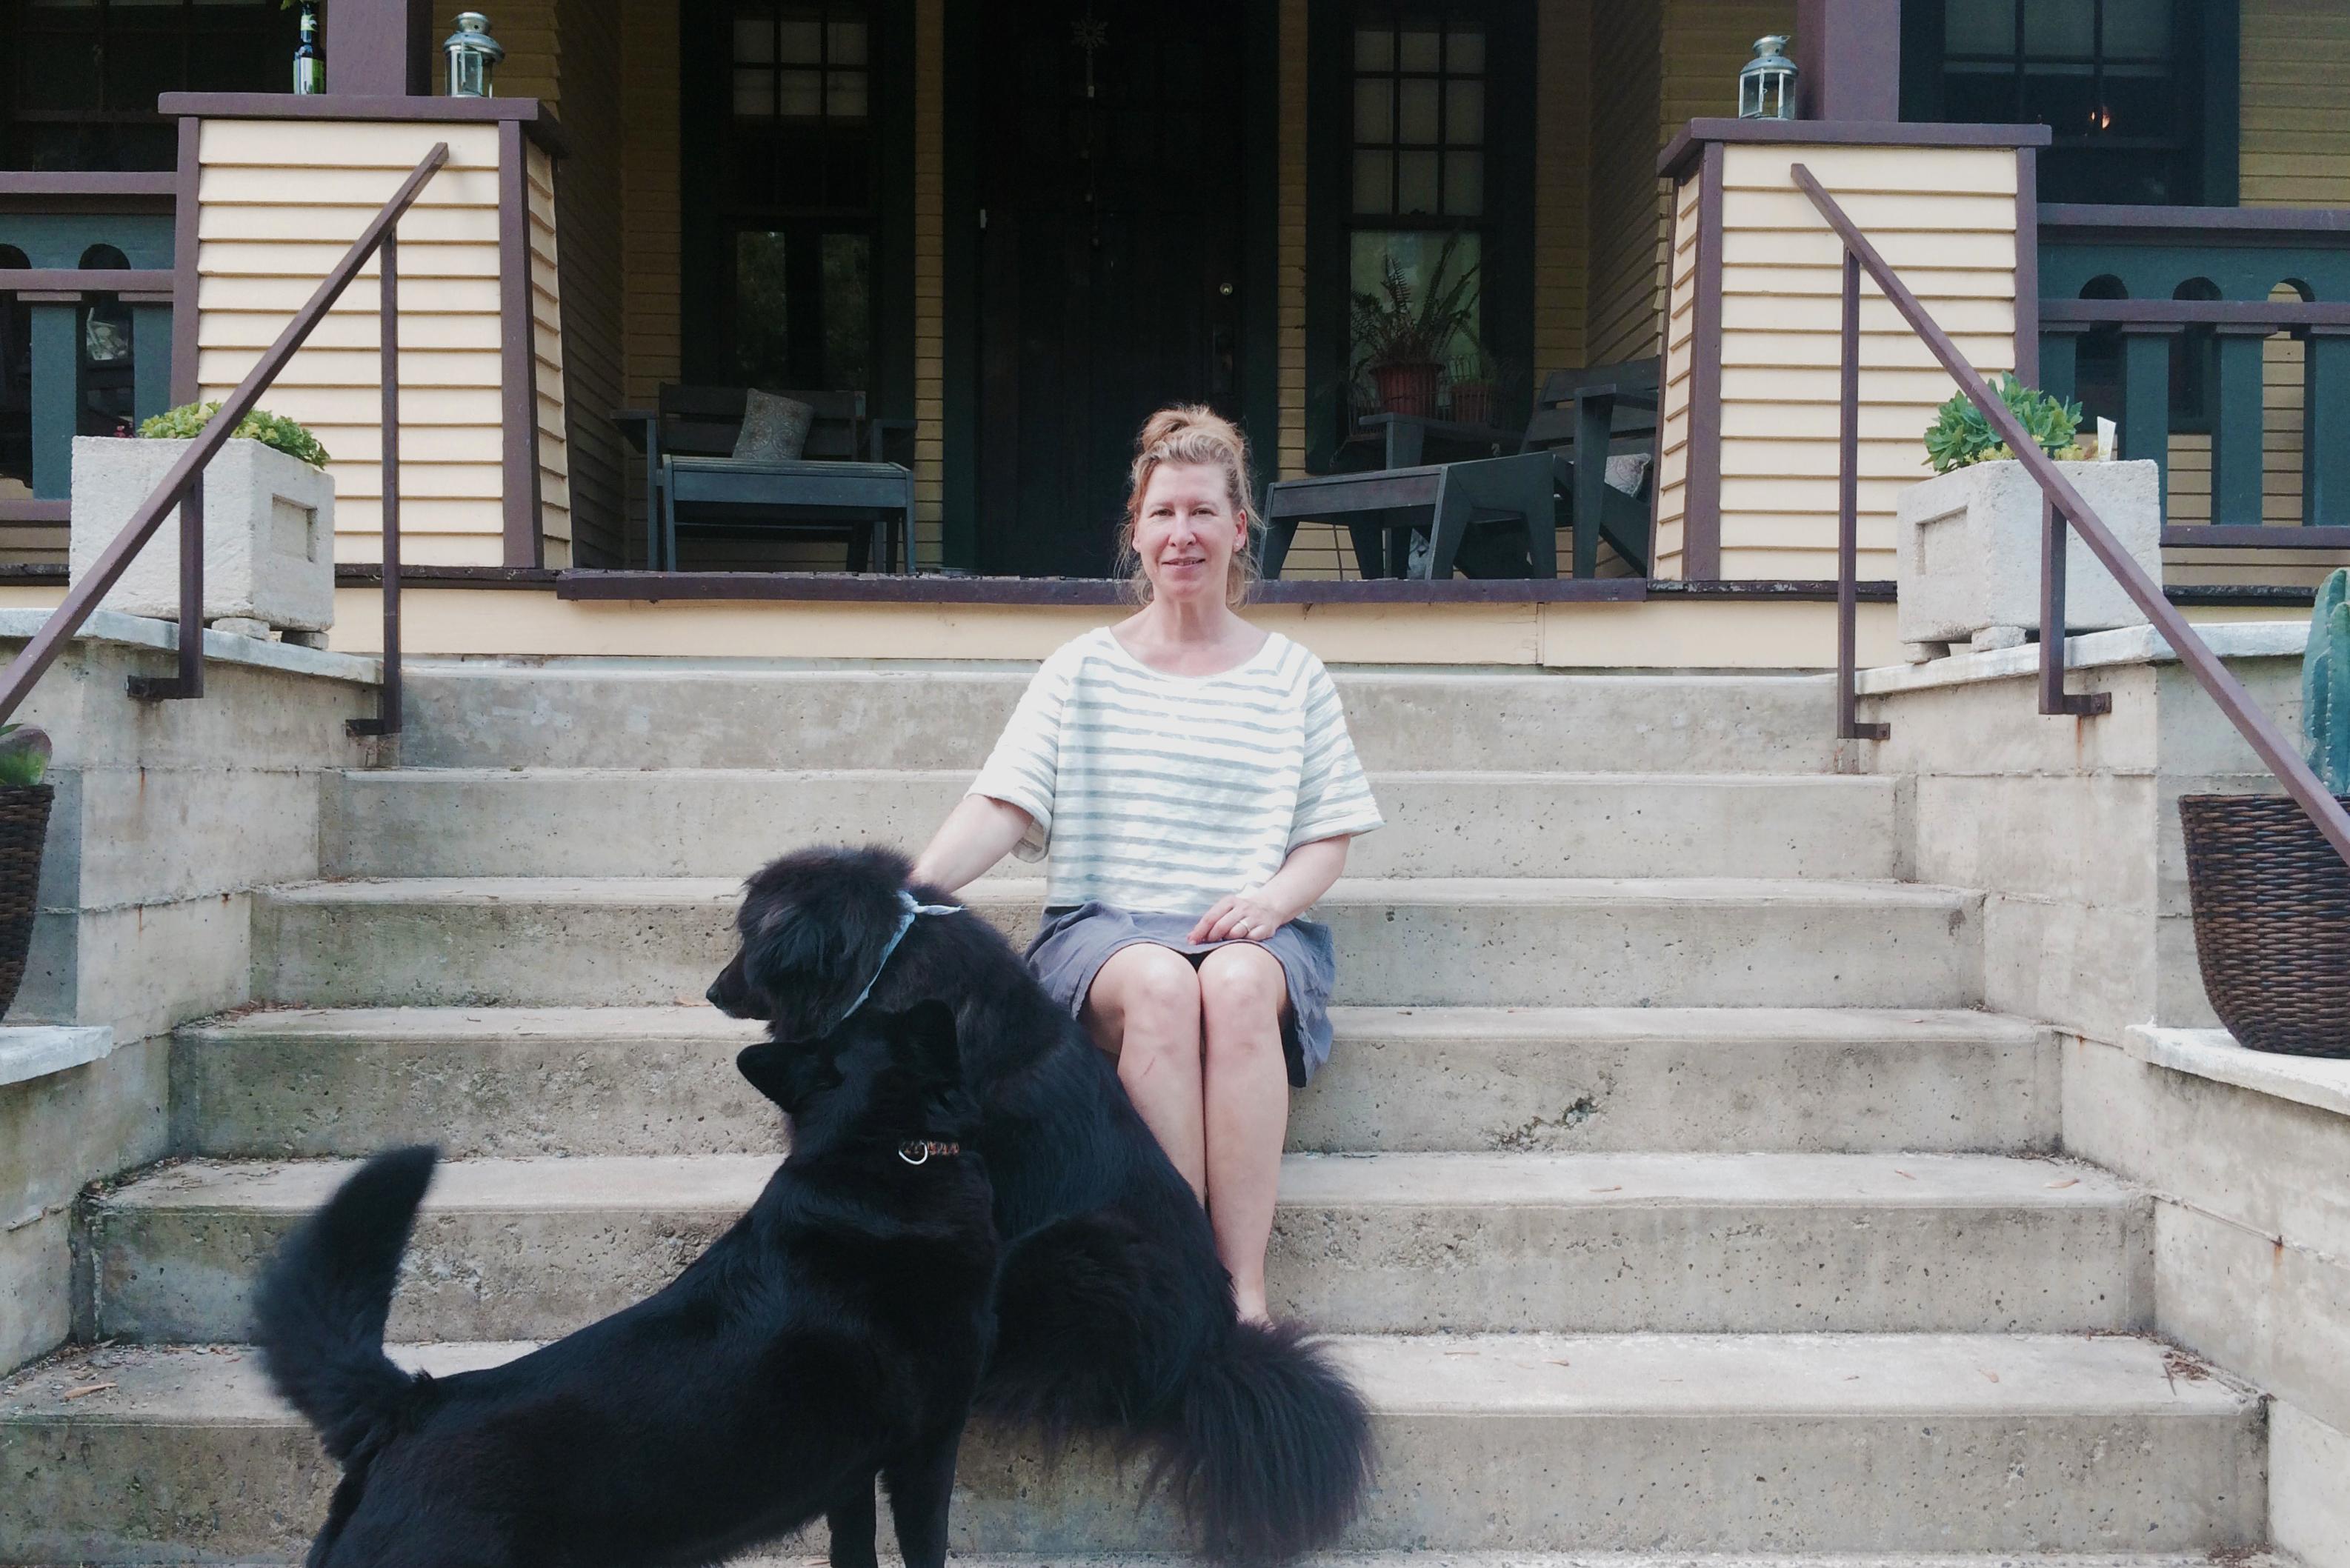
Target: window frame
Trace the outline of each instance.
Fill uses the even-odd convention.
[[[24,148],[26,129],[55,126],[79,127],[84,132],[78,156],[67,165],[43,164],[44,168],[106,170],[172,167],[173,154],[159,160],[129,155],[122,130],[164,130],[173,123],[149,104],[144,109],[109,106],[109,86],[122,38],[138,38],[140,31],[117,32],[116,13],[135,11],[140,23],[151,27],[167,18],[174,25],[169,36],[176,55],[166,90],[255,90],[251,83],[203,81],[192,78],[192,45],[200,32],[216,32],[224,24],[250,31],[252,47],[261,48],[278,34],[286,71],[277,88],[291,88],[293,51],[299,39],[299,10],[280,8],[273,0],[256,0],[248,7],[200,5],[197,0],[175,0],[175,4],[124,5],[118,0],[93,0],[89,8],[98,35],[98,107],[89,109],[32,109],[20,103],[18,71],[26,57],[26,38],[66,29],[40,26],[39,13],[22,0],[6,0],[0,4],[0,59],[8,63],[0,72],[0,168],[21,170],[33,167]],[[87,151],[95,143],[102,149],[93,156]]]
[[[868,242],[867,372],[862,389],[837,388],[824,363],[822,310],[791,309],[785,322],[793,389],[862,389],[878,417],[903,418],[911,413],[911,6],[908,0],[868,0],[859,7],[867,28],[865,75],[866,111],[862,120],[867,201],[854,205],[833,202],[827,190],[816,201],[797,203],[744,199],[734,186],[736,71],[733,20],[738,6],[760,0],[688,0],[681,8],[681,277],[687,303],[680,322],[682,379],[694,384],[737,387],[748,381],[734,356],[738,234],[772,232],[785,235],[787,300],[823,299],[823,236],[837,234],[863,234]],[[777,116],[757,123],[779,126],[810,123],[806,117]],[[829,20],[838,0],[806,0]],[[831,120],[827,81],[816,124]],[[778,85],[787,67],[779,58],[772,65]],[[823,48],[827,60],[832,45],[827,26]]]
[[[1536,379],[1551,368],[1533,365],[1536,6],[1523,0],[1308,0],[1306,369],[1306,466],[1310,472],[1327,472],[1344,438],[1346,386],[1352,349],[1347,320],[1353,235],[1367,231],[1474,229],[1481,236],[1481,337],[1510,372],[1495,418],[1505,429],[1525,421]],[[1354,210],[1356,28],[1365,15],[1395,15],[1401,22],[1480,20],[1485,32],[1482,213],[1474,221],[1442,215],[1357,214]]]
[[[2179,187],[2165,205],[2231,206],[2237,203],[2240,126],[2239,48],[2239,0],[2172,0],[2172,94],[2185,134],[2177,139],[2106,139],[2078,132],[2060,133],[2053,125],[2050,154],[2076,156],[2106,149],[2121,154],[2173,148]],[[1901,10],[1901,118],[1906,121],[1940,121],[1946,118],[1945,76],[1948,0],[1907,0]],[[2017,5],[2017,47],[2014,57],[2019,88],[2031,59],[2059,57],[2026,56],[2022,46],[2023,4]],[[2105,0],[2096,0],[2100,44]],[[2095,68],[2102,69],[2103,49],[2098,48]]]

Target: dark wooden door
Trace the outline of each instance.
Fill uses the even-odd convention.
[[[1202,401],[1238,415],[1241,301],[1241,43],[1238,0],[1195,0],[1179,6],[1139,6],[1109,0],[1027,0],[989,9],[976,103],[982,233],[980,240],[977,540],[982,571],[1006,576],[1109,576],[1134,432],[1151,410],[1174,400]]]

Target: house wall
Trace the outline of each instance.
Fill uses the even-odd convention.
[[[553,161],[542,149],[530,145],[524,151],[535,384],[534,416],[536,421],[541,532],[547,566],[569,566],[572,558],[574,505],[570,485],[566,350],[561,294],[562,272],[557,247],[557,205]]]
[[[1655,354],[1658,319],[1655,289],[1659,183],[1653,166],[1663,143],[1659,136],[1661,10],[1658,5],[1612,2],[1595,9],[1587,50],[1592,81],[1588,234],[1586,345],[1589,363],[1608,364]]]
[[[619,261],[621,280],[619,357],[624,404],[634,409],[656,407],[660,385],[679,379],[681,355],[680,47],[677,0],[625,0],[619,16],[622,56]],[[622,556],[629,564],[644,561],[643,462],[625,452],[628,474]]]
[[[2340,83],[2350,71],[2350,11],[2330,0],[2240,0],[2240,70],[2239,200],[2246,207],[2350,208],[2350,119],[2340,114]],[[2299,340],[2277,335],[2263,343],[2263,522],[2292,526],[2301,522],[2303,440],[2303,351]],[[2172,549],[2164,551],[2167,581],[2191,584],[2314,582],[2350,558],[2345,552]],[[2170,442],[2171,483],[2168,522],[2184,524],[2210,521],[2210,441],[2207,435],[2178,434]]]

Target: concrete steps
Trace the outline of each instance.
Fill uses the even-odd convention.
[[[2132,1330],[2151,1320],[2151,1255],[2147,1200],[2090,1167],[1987,1156],[1399,1154],[1286,1158],[1269,1267],[1275,1310],[1337,1332],[1385,1334],[1544,1331],[1730,1333]],[[390,1332],[407,1340],[555,1338],[659,1290],[747,1208],[776,1165],[773,1154],[458,1161],[442,1166],[409,1247],[406,1280]],[[236,1339],[247,1332],[250,1281],[278,1241],[354,1168],[344,1161],[176,1163],[85,1199],[78,1220],[78,1252],[86,1261],[89,1337],[165,1342]]]
[[[2058,1134],[2058,1062],[2052,1036],[2029,1022],[1964,1011],[1765,1008],[1430,1009],[1336,1007],[1334,1066],[1292,1099],[1291,1147],[1330,1152],[1495,1151],[2024,1151],[2054,1148]],[[172,1051],[173,1148],[192,1155],[277,1158],[360,1155],[392,1143],[433,1139],[451,1156],[676,1155],[774,1150],[781,1146],[776,1112],[733,1073],[733,1056],[760,1031],[702,1007],[265,1009],[183,1027]]]
[[[1966,891],[1902,883],[1745,878],[1344,878],[1316,908],[1343,955],[1335,1000],[1365,1005],[1762,1006],[1968,1006],[1980,996],[1980,896]],[[254,991],[263,1000],[338,1006],[693,1002],[732,952],[739,880],[716,878],[415,877],[295,885],[255,895],[253,923]],[[973,887],[971,907],[1023,941],[1034,929],[1044,893],[1041,882],[991,878]]]
[[[727,659],[578,659],[520,661],[409,659],[400,759],[411,767],[974,769],[1000,731],[1034,666],[821,666]],[[1466,758],[1490,769],[1612,769],[1645,773],[1832,773],[1835,766],[1832,688],[1825,676],[1575,674],[1504,670],[1333,670],[1363,763],[1375,771],[1459,768]]]
[[[412,769],[346,772],[330,791],[323,836],[328,871],[345,877],[430,876],[739,877],[780,852],[809,843],[881,842],[918,848],[962,794],[972,775],[970,767],[931,771],[827,770]],[[1388,826],[1355,845],[1348,869],[1365,877],[1653,876],[1887,878],[1897,875],[1894,779],[1876,776],[1457,772],[1386,773],[1372,782]]]
[[[1343,1337],[1336,1346],[1375,1408],[1383,1464],[1375,1493],[1345,1545],[1362,1552],[2207,1552],[2262,1542],[2266,1485],[2261,1400],[2223,1376],[2137,1337],[2067,1335],[1575,1335]],[[307,1429],[267,1394],[249,1352],[120,1346],[70,1355],[6,1381],[0,1404],[0,1552],[15,1562],[143,1562],[297,1556],[324,1510],[331,1472]],[[980,1430],[966,1444],[953,1521],[962,1552],[1091,1554],[1172,1550],[1178,1542],[1162,1504],[1136,1507],[1139,1475],[1083,1452],[1045,1473],[1029,1442]],[[518,1354],[512,1344],[419,1346],[413,1362],[442,1374]]]

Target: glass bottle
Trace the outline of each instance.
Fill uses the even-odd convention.
[[[325,92],[325,61],[317,42],[318,19],[317,0],[302,0],[300,17],[300,41],[294,58],[294,92],[300,95],[319,94]]]

